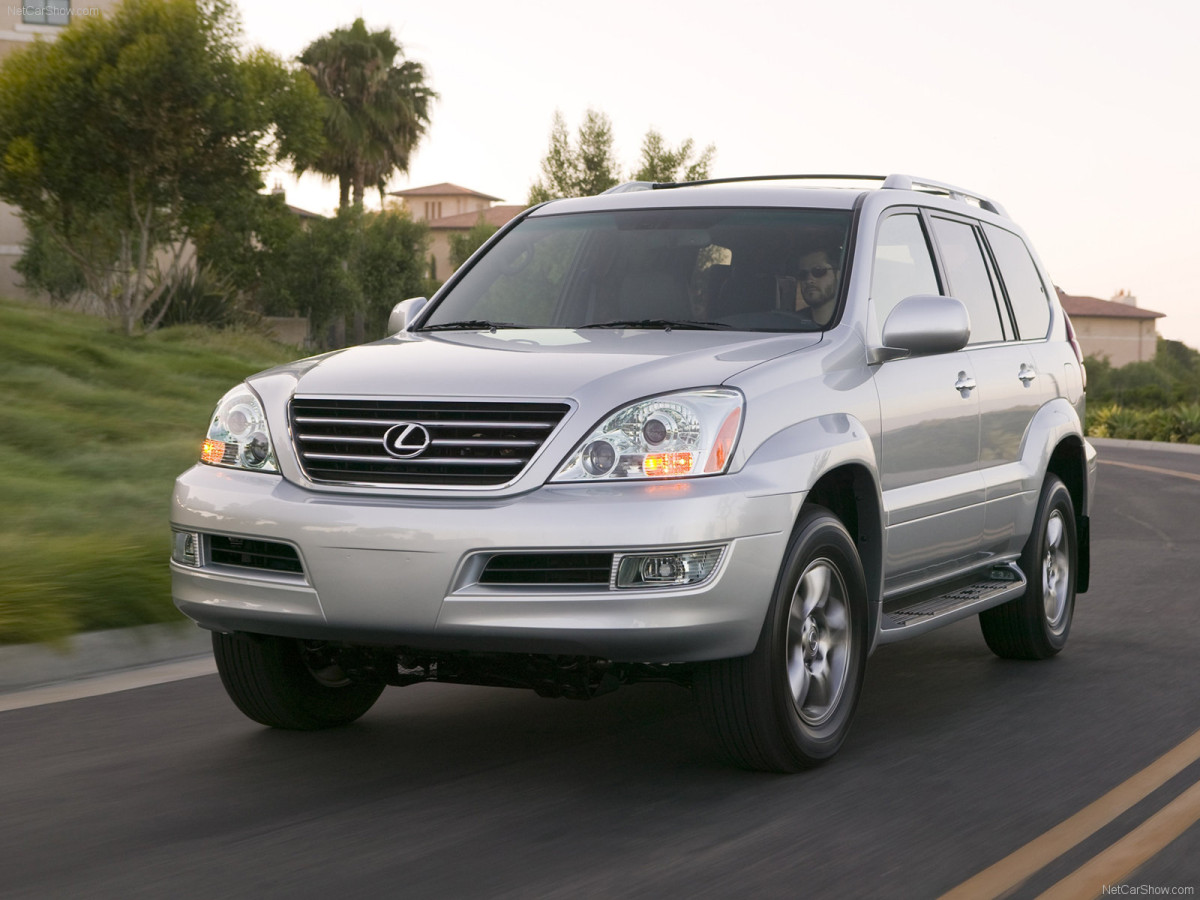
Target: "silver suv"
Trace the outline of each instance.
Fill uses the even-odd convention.
[[[199,463],[178,478],[173,505],[173,596],[180,610],[211,632],[220,676],[232,700],[250,718],[276,728],[312,729],[345,724],[367,712],[385,686],[429,681],[529,687],[544,695],[586,698],[635,681],[664,680],[690,686],[722,749],[740,766],[795,771],[831,757],[847,736],[872,649],[977,614],[987,646],[1004,658],[1047,658],[1066,643],[1076,594],[1086,589],[1095,453],[1083,436],[1084,369],[1069,323],[1027,239],[994,201],[948,185],[896,174],[886,178],[766,177],[687,184],[628,184],[597,197],[555,201],[527,210],[476,253],[428,303],[420,297],[397,306],[390,338],[265,371],[230,391],[215,409]]]

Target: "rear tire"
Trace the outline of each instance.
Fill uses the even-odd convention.
[[[211,638],[219,675],[228,694],[238,708],[250,719],[270,727],[294,730],[315,730],[340,726],[354,721],[367,712],[382,693],[384,684],[351,682],[334,664],[316,668],[307,661],[301,641],[269,636],[214,633]]]
[[[782,567],[758,644],[751,656],[708,663],[698,670],[694,686],[703,719],[728,757],[739,766],[762,771],[795,772],[817,765],[835,754],[846,738],[863,683],[868,647],[867,596],[864,572],[854,542],[840,521],[826,509],[814,506],[802,513]]]
[[[998,657],[1009,659],[1046,659],[1056,654],[1065,646],[1073,616],[1078,568],[1078,546],[1074,507],[1069,491],[1057,476],[1050,474],[1043,485],[1033,529],[1018,564],[1029,580],[1025,595],[979,614],[979,620],[986,644]]]

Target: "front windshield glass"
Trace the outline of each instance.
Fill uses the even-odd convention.
[[[505,328],[703,328],[783,332],[824,330],[835,318],[844,278],[844,256],[850,225],[849,211],[761,208],[684,208],[530,216],[499,240],[442,298],[418,330]]]

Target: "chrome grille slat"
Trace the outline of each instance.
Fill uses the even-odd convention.
[[[302,434],[297,437],[302,441],[325,442],[362,443],[377,444],[381,441],[381,436],[367,437],[359,437],[340,435],[324,435]]]
[[[527,465],[569,410],[567,403],[537,402],[437,401],[321,398],[294,398],[289,412],[297,455],[307,476],[317,483],[393,486],[498,486],[512,481]],[[383,441],[389,430],[404,424],[418,424],[429,433],[426,449],[409,458],[389,453]]]
[[[501,465],[505,466],[524,465],[525,459],[504,459],[491,457],[485,458],[477,457],[466,459],[460,459],[452,457],[426,457],[410,459],[401,459],[384,456],[360,456],[332,454],[308,453],[305,458],[311,460],[330,460],[374,463],[392,465],[416,465],[420,466],[441,465],[459,466],[482,465]]]
[[[470,447],[535,447],[540,446],[541,441],[517,440],[499,440],[491,441],[484,439],[434,439],[431,446]]]
[[[448,425],[465,428],[492,427],[498,423],[494,420],[488,421],[458,420],[450,419],[443,421],[422,420],[417,418],[407,419],[375,419],[371,418],[355,419],[328,417],[309,417],[296,417],[292,420],[297,424],[308,424],[378,426],[386,428],[405,422],[412,422],[426,427]],[[511,428],[547,430],[553,427],[553,423],[512,421],[503,423]]]

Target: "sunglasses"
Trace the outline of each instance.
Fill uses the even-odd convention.
[[[797,270],[797,277],[802,281],[807,280],[810,275],[814,278],[818,279],[826,277],[832,270],[832,266],[815,266],[810,269],[801,269]]]

